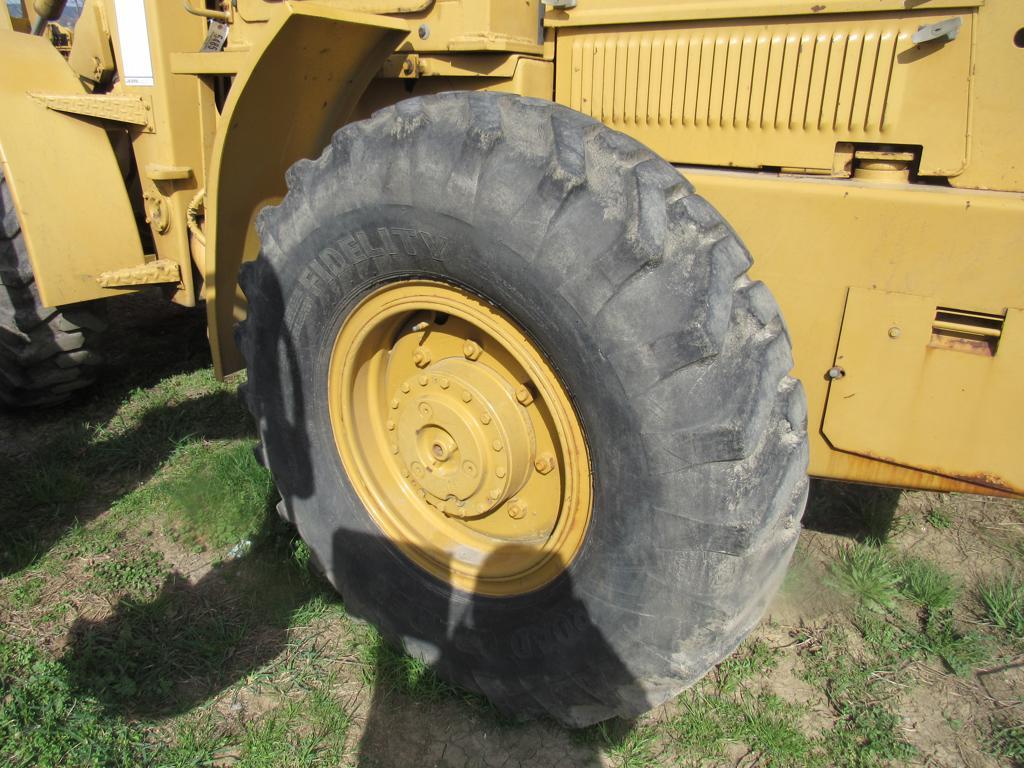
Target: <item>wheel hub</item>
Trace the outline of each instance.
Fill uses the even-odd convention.
[[[483,299],[444,283],[420,280],[389,283],[367,296],[341,323],[330,358],[328,393],[332,430],[342,465],[367,511],[382,533],[417,565],[459,589],[498,597],[536,590],[559,575],[580,550],[590,518],[591,495],[589,458],[582,429],[559,378],[530,339],[511,320]]]
[[[533,429],[525,409],[516,399],[516,386],[504,379],[501,374],[482,362],[449,358],[432,365],[402,383],[391,402],[392,417],[384,424],[392,439],[392,453],[401,473],[431,506],[450,517],[471,518],[488,514],[514,495],[524,484],[533,468],[535,448]]]

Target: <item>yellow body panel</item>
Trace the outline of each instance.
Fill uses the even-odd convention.
[[[891,392],[903,392],[898,403],[906,403],[906,386],[937,370],[969,390],[969,398],[985,401],[1011,424],[1024,377],[1024,356],[1013,337],[1021,332],[1008,318],[997,355],[980,361],[972,355],[941,350],[951,361],[936,369],[923,367],[920,334],[930,333],[936,307],[950,307],[999,315],[1024,306],[1024,195],[901,184],[879,184],[850,180],[797,178],[759,173],[686,168],[682,171],[733,226],[756,258],[752,274],[770,286],[781,306],[794,345],[795,374],[804,385],[808,400],[811,447],[810,471],[813,475],[911,487],[952,490],[983,490],[957,478],[1003,471],[1003,481],[985,482],[989,490],[1001,485],[1021,493],[1024,483],[1003,461],[1019,465],[1024,451],[1024,430],[997,429],[971,433],[971,441],[989,441],[989,446],[946,446],[947,453],[936,459],[934,428],[926,426],[928,419],[947,420],[950,439],[957,437],[962,411],[937,408],[900,418],[880,409],[872,418],[863,413],[858,439],[830,444],[828,428],[819,429],[837,398],[843,398],[864,374],[829,382],[828,371],[838,362],[836,346],[877,342],[877,329],[852,320],[848,330],[843,324],[850,289],[880,290],[910,296],[927,309],[904,334],[900,344],[885,348],[890,355],[872,362],[871,397],[880,402]],[[1005,458],[981,470],[967,458],[972,455]],[[882,457],[870,448],[899,441],[880,462],[850,452]],[[935,405],[947,396],[920,389],[921,397]],[[912,467],[926,468],[942,474],[925,474]],[[948,393],[949,408],[959,395]]]
[[[816,3],[805,0],[640,0],[634,3],[627,0],[585,0],[569,11],[550,9],[545,16],[545,25],[558,28],[597,25],[614,25],[672,21],[696,21],[716,19],[753,18],[860,12],[903,12],[924,4],[910,0],[832,0]],[[928,9],[959,9],[980,6],[985,0],[926,0]]]
[[[59,52],[45,39],[11,31],[0,31],[0,96],[0,149],[6,177],[18,210],[30,258],[43,304],[54,306],[88,300],[118,292],[99,286],[99,274],[139,264],[144,260],[139,235],[120,170],[106,132],[92,123],[48,109],[44,102],[31,96],[33,92],[84,95],[82,87]],[[102,194],[81,194],[87,190],[103,190]]]
[[[851,287],[848,295],[836,361],[845,374],[831,383],[822,428],[825,438],[837,449],[900,464],[923,468],[939,474],[954,475],[1000,490],[1024,489],[1024,410],[1005,406],[1020,399],[1024,364],[1024,310],[1009,309],[993,352],[987,344],[942,346],[941,342],[954,337],[935,334],[936,298]]]
[[[899,15],[855,14],[773,19],[733,23],[707,22],[639,27],[565,30],[558,35],[556,100],[637,138],[672,162],[741,167],[790,167],[831,174],[838,143],[877,143],[924,146],[920,161],[921,174],[945,176],[960,173],[966,165],[972,16],[963,14],[964,26],[955,41],[917,46],[910,39],[919,26],[941,21],[949,16],[931,12]]]

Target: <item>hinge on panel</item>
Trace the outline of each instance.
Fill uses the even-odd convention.
[[[96,279],[100,286],[106,288],[113,288],[143,285],[171,283],[180,283],[180,268],[177,263],[169,260],[158,259],[145,264],[101,273]]]

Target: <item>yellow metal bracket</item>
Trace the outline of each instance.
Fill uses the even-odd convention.
[[[28,95],[49,109],[62,113],[139,126],[146,134],[154,131],[151,105],[141,96],[89,95],[85,94],[73,95],[49,93],[29,93]]]
[[[97,278],[97,282],[104,288],[115,288],[144,285],[172,283],[180,282],[181,273],[179,265],[175,262],[168,260],[156,260],[145,264],[101,273]]]

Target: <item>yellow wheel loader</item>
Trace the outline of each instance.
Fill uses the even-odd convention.
[[[921,489],[1007,495],[1024,494],[1024,152],[1016,135],[1024,115],[1024,6],[1005,0],[518,0],[85,0],[67,59],[39,34],[63,3],[40,0],[0,19],[0,145],[4,174],[0,242],[0,399],[12,406],[57,402],[96,376],[103,299],[155,285],[182,306],[205,303],[217,375],[248,368],[243,394],[258,424],[261,455],[281,491],[280,513],[295,525],[349,609],[449,679],[518,716],[548,715],[572,727],[639,713],[675,695],[731,652],[758,620],[787,569],[811,476]]]

